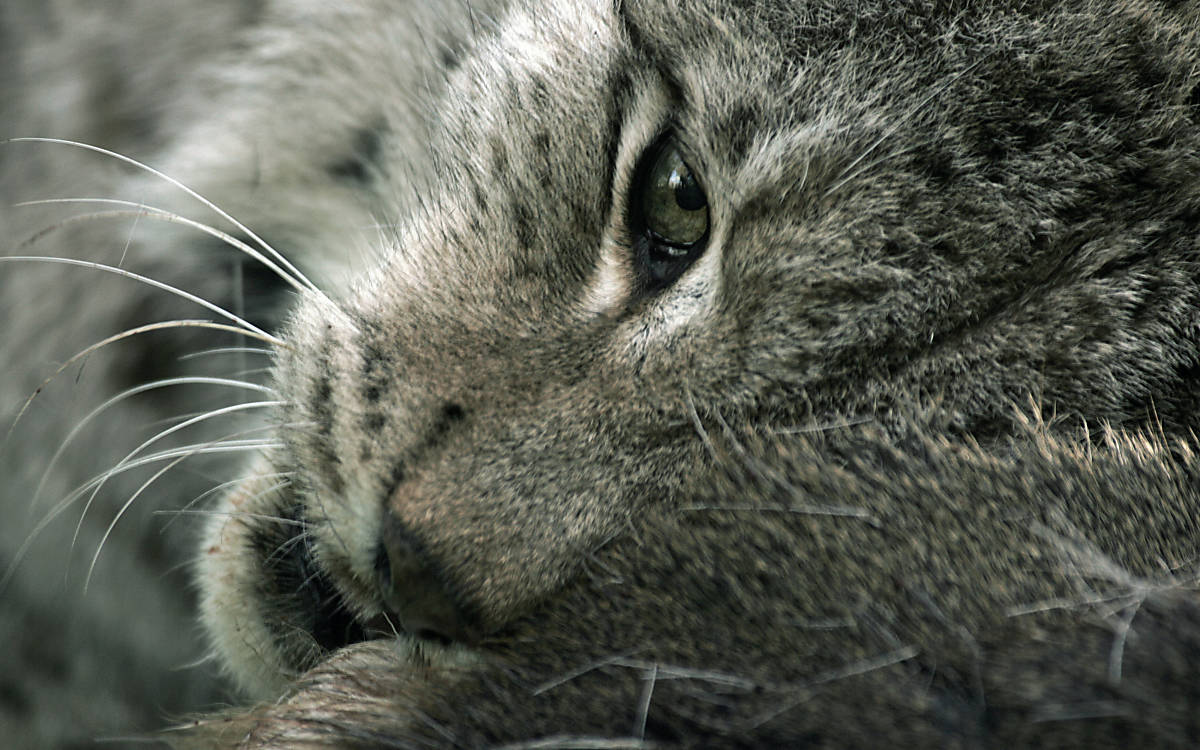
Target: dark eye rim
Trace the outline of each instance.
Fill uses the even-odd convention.
[[[626,211],[635,268],[641,286],[648,293],[660,291],[670,286],[704,253],[712,231],[711,218],[702,237],[691,243],[672,242],[651,230],[644,214],[643,199],[648,176],[665,149],[672,148],[679,152],[707,199],[708,195],[703,180],[688,158],[688,150],[672,131],[668,131],[656,137],[641,155],[632,180]],[[673,256],[671,250],[686,252]]]

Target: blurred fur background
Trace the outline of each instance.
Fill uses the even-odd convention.
[[[82,417],[112,395],[151,375],[170,352],[165,339],[146,338],[78,361],[43,390],[9,432],[25,400],[73,354],[105,336],[154,317],[160,299],[137,284],[81,269],[25,263],[0,264],[0,433],[8,433],[0,452],[0,566],[6,576],[0,600],[0,742],[10,748],[61,748],[146,746],[132,735],[162,728],[166,719],[210,707],[226,699],[204,655],[187,569],[195,522],[171,523],[158,497],[132,505],[107,542],[84,592],[91,557],[120,504],[150,475],[117,479],[97,497],[74,542],[80,502],[43,524],[63,496],[138,445],[113,431],[150,434],[180,408],[161,392],[123,401],[83,431],[58,461],[35,504],[34,497],[56,449]],[[0,5],[0,138],[41,137],[77,140],[148,160],[186,113],[179,93],[195,85],[207,63],[230,53],[237,43],[236,30],[254,21],[257,3],[238,0],[105,0],[8,0]],[[131,173],[110,159],[70,147],[40,143],[6,143],[0,147],[0,255],[48,254],[117,263],[146,274],[145,258],[130,240],[133,220],[89,220],[63,225],[64,218],[97,208],[18,207],[19,202],[58,197],[140,197],[121,192]],[[201,462],[170,476],[171,495],[182,503],[216,482]],[[214,272],[216,285],[229,285],[230,265]],[[94,246],[78,247],[80,237],[99,238]]]

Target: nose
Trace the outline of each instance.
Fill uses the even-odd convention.
[[[404,632],[421,638],[443,642],[469,642],[472,637],[466,619],[434,566],[430,564],[419,540],[390,513],[385,512],[375,564],[377,579],[386,609]]]

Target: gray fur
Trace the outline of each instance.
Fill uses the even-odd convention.
[[[259,707],[198,720],[171,740],[199,746],[742,746],[1185,747],[1200,743],[1197,461],[1193,452],[1200,357],[1200,96],[1200,10],[1192,3],[983,3],[635,1],[444,7],[379,0],[332,4],[279,0],[246,15],[211,13],[211,47],[158,49],[155,28],[113,25],[156,64],[126,65],[107,25],[67,12],[88,44],[24,39],[13,47],[12,120],[36,135],[76,136],[148,160],[225,208],[292,258],[326,292],[295,293],[253,271],[244,301],[229,276],[237,256],[205,235],[145,218],[64,224],[27,248],[20,240],[68,215],[64,206],[4,210],[14,255],[36,251],[114,263],[245,309],[281,336],[268,383],[286,404],[263,416],[204,426],[193,441],[264,427],[275,443],[250,463],[216,455],[140,498],[100,559],[88,599],[47,601],[41,582],[60,580],[77,510],[47,530],[4,593],[18,635],[42,621],[83,622],[125,639],[118,650],[69,629],[54,640],[74,671],[63,677],[30,658],[6,670],[27,719],[8,719],[21,741],[56,741],[40,722],[137,657],[126,695],[84,733],[145,730],[154,711],[202,710],[216,694],[206,671],[166,672],[198,652],[187,630],[193,604],[155,571],[196,548],[200,609],[216,662]],[[69,268],[4,265],[0,275],[8,319],[1,401],[7,414],[72,352],[146,320],[202,316],[150,288]],[[232,357],[178,361],[174,354],[243,340],[232,335],[175,329],[98,350],[40,394],[4,449],[6,510],[23,515],[56,444],[92,406],[129,385],[185,372],[236,373]],[[712,228],[705,252],[674,284],[653,293],[639,286],[632,213],[642,153],[671,132],[708,192]],[[50,144],[7,143],[1,184],[19,200],[41,197],[62,178],[94,180],[102,193],[162,207],[244,234],[145,174],[105,179],[103,161]],[[232,403],[215,387],[129,401],[102,421],[128,433],[119,446],[96,434],[58,462],[41,503],[55,499],[140,444],[154,420]],[[58,54],[99,97],[104,60],[124,96],[70,104],[72,127],[40,114],[57,79],[37,67]],[[175,524],[149,567],[140,555],[159,509],[181,508],[208,486],[237,477],[202,525]],[[115,481],[87,515],[80,547],[88,553],[145,475]],[[39,27],[36,4],[3,10],[4,33]],[[2,550],[11,558],[30,531],[5,526]],[[435,629],[453,644],[414,636]]]

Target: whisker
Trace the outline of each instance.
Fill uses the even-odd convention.
[[[272,349],[253,347],[246,347],[236,346],[234,347],[222,347],[209,349],[182,355],[177,359],[180,361],[185,361],[211,355],[234,354],[259,354],[268,356],[275,353]]]
[[[181,664],[169,669],[173,672],[184,672],[190,670],[199,668],[210,663],[217,663],[219,656],[214,652],[210,652],[192,661]],[[186,566],[186,563],[176,566],[174,566],[163,574],[173,573],[181,567]]]
[[[165,417],[144,423],[144,427],[148,429],[162,429],[168,426],[173,425],[207,412],[200,410],[198,411],[182,412],[169,417]]]
[[[87,593],[92,575],[102,550],[116,525],[137,498],[155,481],[172,468],[188,458],[191,454],[177,458],[156,472],[140,486],[120,508],[104,532],[89,565],[85,578],[83,588],[84,596]],[[73,538],[71,549],[73,549],[75,542]]]
[[[151,515],[169,515],[173,517],[162,527],[161,534],[178,518],[184,515],[196,515],[209,517],[248,518],[266,522],[305,527],[304,521],[268,514],[259,514],[246,511],[221,511],[210,509],[196,510],[191,507],[207,496],[249,479],[251,477],[242,477],[235,480],[228,481],[210,489],[191,501],[182,509],[161,510],[153,511]],[[251,501],[271,492],[287,487],[291,484],[291,472],[278,472],[258,475],[255,478],[270,477],[288,477],[264,489],[247,498]],[[172,566],[164,571],[165,575],[193,564],[193,561],[183,561]],[[302,535],[298,534],[291,537],[294,539]]]
[[[397,625],[392,619],[386,610],[379,613],[389,629],[386,631],[380,631],[385,633],[389,632],[392,637],[397,639],[401,638],[401,631]]]
[[[77,266],[112,274],[138,281],[200,305],[205,308],[221,316],[238,324],[238,332],[277,346],[282,345],[283,341],[242,318],[207,300],[166,283],[117,267],[91,261],[53,256],[0,256],[0,262],[43,262]]]
[[[126,259],[138,226],[142,217],[146,213],[143,211],[139,211],[132,221],[123,246],[122,251],[117,264],[119,267],[123,267]]]
[[[202,447],[190,446],[188,450],[179,454],[175,459],[148,478],[125,502],[116,513],[103,534],[89,565],[82,592],[86,595],[96,565],[100,555],[109,537],[117,524],[140,495],[160,477],[188,458],[198,455],[203,455],[222,452],[228,452],[229,442],[221,442],[214,444],[209,444]],[[236,444],[248,443],[252,445],[236,445],[236,449],[243,450],[251,449],[264,445],[264,441],[231,441]]]
[[[209,225],[161,208],[121,199],[79,197],[43,199],[19,202],[13,207],[22,207],[55,204],[100,204],[133,207],[135,211],[107,211],[90,213],[66,218],[38,232],[17,245],[19,249],[33,244],[49,233],[78,222],[110,218],[133,218],[137,220],[145,216],[165,222],[187,226],[219,239],[262,264],[299,292],[305,292],[308,288],[276,263],[235,236]]]
[[[244,511],[222,511],[206,509],[155,510],[152,515],[166,515],[179,516],[190,515],[210,517],[222,516],[227,517],[241,517],[285,525],[289,525],[301,527],[306,526],[305,522],[267,514],[261,514]],[[268,492],[284,487],[288,483],[279,483],[267,488],[263,492]]]
[[[112,476],[161,461],[200,455],[246,452],[281,448],[282,444],[276,441],[260,440],[230,440],[198,444],[157,452],[128,463],[119,469],[111,469],[95,476],[74,490],[56,504],[31,531],[13,556],[4,574],[0,579],[0,592],[4,591],[14,575],[17,568],[38,536],[59,516],[99,482],[104,481]]]
[[[853,163],[858,165],[852,172],[850,166],[843,172],[840,180],[823,193],[826,197],[835,194],[837,190],[857,179],[861,176],[868,173],[873,169],[887,163],[889,161],[916,151],[916,147],[906,147],[885,152],[867,162],[862,162],[863,154]],[[871,150],[878,144],[878,142],[872,145]]]
[[[266,252],[277,260],[298,280],[311,291],[328,299],[324,293],[280,253],[242,223],[212,202],[178,180],[140,161],[113,151],[89,144],[71,140],[40,137],[26,137],[0,141],[0,145],[15,142],[32,142],[64,145],[91,151],[110,157],[144,171],[180,189],[192,197],[243,232]]]
[[[264,564],[272,565],[278,562],[294,548],[300,544],[310,545],[312,541],[311,531],[307,520],[299,520],[300,531],[294,534],[286,540],[278,545],[268,554],[264,558]],[[301,587],[315,580],[315,573],[305,578],[300,584]]]
[[[224,324],[210,321],[184,319],[180,320],[163,321],[132,328],[104,339],[76,353],[37,386],[25,401],[14,417],[0,445],[0,451],[6,446],[16,427],[32,403],[43,390],[50,383],[76,362],[105,346],[142,333],[158,330],[193,327],[237,333],[243,335],[250,335],[238,328]],[[242,384],[252,389],[266,387]],[[231,383],[242,381],[227,381]],[[267,393],[274,393],[268,389]],[[6,259],[0,256],[0,260]]]
[[[48,464],[35,491],[30,507],[35,507],[53,470],[61,456],[81,431],[94,419],[116,404],[141,393],[162,388],[185,384],[200,384],[232,387],[261,392],[270,395],[275,395],[275,391],[268,387],[243,381],[213,377],[191,376],[158,380],[131,388],[107,400],[81,419],[64,439]]]
[[[90,562],[83,586],[83,592],[86,596],[89,585],[100,555],[108,539],[117,524],[140,495],[158,479],[180,463],[192,456],[210,452],[206,447],[187,453],[178,457],[149,477],[125,502],[117,512],[100,539],[95,552]],[[73,538],[72,545],[72,550],[75,542]]]
[[[94,487],[95,483],[113,475],[123,473],[131,469],[184,455],[197,455],[201,452],[214,454],[245,451],[257,448],[282,448],[282,442],[260,438],[250,439],[223,439],[167,449],[148,454],[130,462],[124,466],[107,470],[95,476],[84,485],[72,493],[77,498]],[[236,434],[247,434],[272,429],[272,426],[264,426],[251,430],[243,431]]]
[[[193,510],[194,506],[211,496],[226,490],[248,480],[251,477],[239,477],[216,485],[201,493],[186,504],[183,508],[174,510],[159,510],[152,512],[156,514],[174,514],[178,515]],[[279,477],[284,480],[267,488],[264,492],[273,491],[290,485],[292,472],[273,472],[260,475],[257,477]],[[176,518],[172,518],[161,528],[160,533],[165,532],[174,522]]]
[[[875,421],[874,417],[866,416],[866,417],[846,419],[834,422],[822,423],[815,422],[811,425],[782,427],[771,429],[772,434],[781,435],[789,435],[812,434],[834,431],[871,423]]]
[[[174,433],[210,419],[244,410],[266,408],[284,405],[284,401],[259,401],[232,405],[200,414],[159,432],[146,440],[130,452],[115,465],[113,469],[119,469],[127,462],[131,460],[149,446],[162,439]],[[84,506],[72,538],[71,549],[73,549],[87,514],[108,479],[104,479],[94,487]],[[274,429],[271,425],[262,429]]]
[[[238,377],[247,377],[267,374],[274,371],[274,367],[261,367],[259,368],[252,368],[236,371],[232,373]]]

